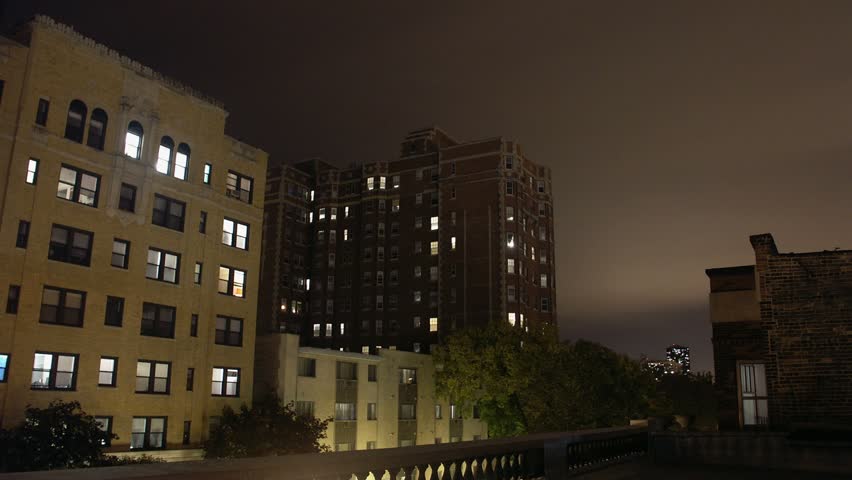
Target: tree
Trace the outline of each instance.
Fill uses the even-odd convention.
[[[47,408],[27,407],[24,423],[10,430],[0,430],[0,471],[21,471],[89,467],[103,464],[106,460],[102,449],[109,439],[117,437],[103,431],[93,417],[83,412],[79,403],[75,401],[71,402],[52,401]]]
[[[292,404],[283,405],[280,399],[274,394],[267,394],[256,400],[252,408],[242,405],[238,413],[228,406],[224,407],[219,425],[211,432],[209,440],[204,444],[205,458],[235,458],[320,452],[327,451],[327,447],[319,443],[324,437],[330,419],[323,420],[298,414],[294,411]]]
[[[668,375],[664,376],[656,383],[656,400],[653,414],[660,416],[667,416],[682,415],[689,418],[689,428],[700,430],[715,430],[717,422],[717,407],[710,373]]]
[[[468,410],[473,404],[478,406],[483,420],[488,424],[490,436],[499,437],[538,432],[623,425],[631,418],[645,417],[653,392],[652,379],[642,371],[637,362],[593,342],[557,343],[554,330],[548,328],[527,332],[500,322],[481,329],[468,329],[455,333],[435,355],[437,369],[436,384],[439,395],[450,399]]]

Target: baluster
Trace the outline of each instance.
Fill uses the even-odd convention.
[[[505,457],[502,455],[500,455],[494,458],[493,467],[494,476],[495,480],[505,480],[505,474],[504,465]]]

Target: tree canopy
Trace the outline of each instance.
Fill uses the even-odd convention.
[[[321,420],[316,418],[297,414],[291,404],[284,405],[276,395],[270,394],[258,398],[251,408],[243,405],[238,412],[226,406],[223,410],[219,425],[211,432],[209,440],[204,444],[205,458],[235,458],[320,452],[328,449],[319,442],[325,437],[325,432],[330,419]]]
[[[645,418],[654,394],[653,380],[635,361],[593,342],[583,341],[559,343],[553,330],[549,328],[527,332],[500,322],[481,329],[467,329],[453,334],[435,355],[435,362],[438,367],[436,386],[440,395],[462,405],[467,412],[477,404],[482,419],[488,423],[490,437],[498,437],[540,432],[625,425],[633,418]]]

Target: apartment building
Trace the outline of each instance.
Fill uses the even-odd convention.
[[[555,320],[555,289],[551,170],[528,159],[517,143],[501,138],[467,142],[456,141],[438,127],[410,132],[402,143],[399,159],[388,162],[370,162],[342,169],[318,160],[270,167],[266,186],[262,281],[260,308],[260,333],[299,332],[304,345],[373,354],[384,348],[426,353],[445,335],[466,326],[481,326],[493,321],[505,321],[521,329]]]
[[[205,438],[210,418],[224,407],[251,403],[263,198],[254,189],[265,184],[267,154],[223,134],[227,113],[221,104],[45,17],[37,17],[10,38],[0,38],[0,261],[0,288],[7,297],[0,316],[0,421],[6,427],[21,421],[26,405],[45,406],[52,400],[76,400],[108,430],[118,435],[112,450],[178,448],[197,444]]]
[[[381,349],[376,355],[300,346],[297,334],[261,335],[257,343],[258,355],[266,363],[280,366],[270,386],[286,403],[293,403],[298,413],[332,419],[323,442],[334,451],[361,450],[477,440],[487,438],[487,427],[475,410],[464,416],[461,409],[436,396],[434,384],[435,368],[430,355],[386,349]]]

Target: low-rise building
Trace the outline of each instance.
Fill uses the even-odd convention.
[[[799,253],[779,253],[771,234],[750,236],[755,255],[755,265],[710,269],[706,271],[710,281],[710,315],[713,331],[713,342],[720,429],[765,427],[786,428],[804,424],[852,427],[852,344],[852,250]]]
[[[299,336],[294,334],[260,335],[257,341],[258,373],[256,391],[272,390],[286,403],[293,402],[297,412],[313,415],[320,419],[331,418],[325,443],[335,451],[372,449],[476,440],[487,438],[487,427],[478,417],[476,409],[464,416],[461,408],[437,396],[435,390],[435,368],[431,355],[380,348],[376,354],[365,354],[310,347],[299,347]]]

